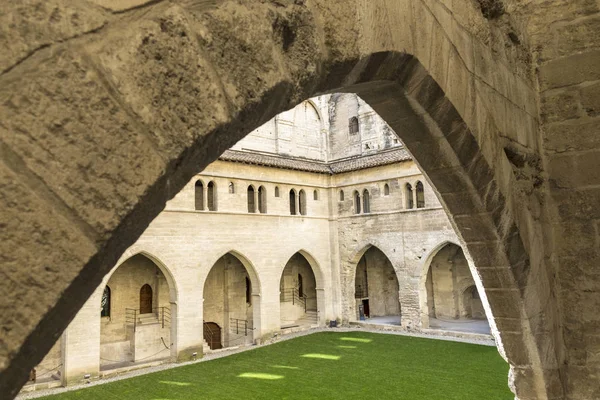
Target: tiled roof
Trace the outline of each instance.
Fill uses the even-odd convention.
[[[357,170],[363,169],[405,161],[411,160],[412,159],[408,152],[403,148],[397,148],[395,149],[370,155],[357,157],[333,162],[329,164],[330,169],[333,174]]]
[[[311,161],[294,158],[290,158],[243,151],[227,150],[220,156],[220,160],[267,166],[285,169],[299,170],[318,173],[323,173],[330,174],[331,171],[327,163],[316,161]]]
[[[306,160],[244,151],[230,150],[225,151],[219,158],[220,160],[266,166],[285,169],[297,170],[316,173],[333,174],[363,169],[410,160],[411,158],[407,151],[403,148],[398,148],[386,151],[375,154],[364,156],[359,156],[333,162],[327,163],[314,160]]]

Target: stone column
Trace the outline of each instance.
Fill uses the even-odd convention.
[[[85,382],[87,379],[94,379],[98,378],[100,367],[100,340],[101,328],[100,329],[101,296],[105,285],[101,285],[88,300],[81,309],[63,334],[61,339],[62,365],[61,373],[63,386],[68,386]]]
[[[317,322],[319,326],[327,325],[327,318],[325,292],[324,288],[316,288],[317,302]]]
[[[418,208],[417,205],[417,191],[416,184],[412,186],[412,190],[411,193],[413,200],[413,207],[414,209]]]
[[[262,326],[261,303],[261,294],[253,292],[251,296],[252,296],[252,303],[253,319],[252,317],[253,338],[254,342],[260,341],[260,339],[262,336]]]
[[[172,308],[172,324],[177,324],[171,329],[172,336],[177,337],[172,342],[174,347],[171,353],[176,355],[176,361],[186,361],[194,359],[194,353],[196,353],[196,358],[200,358],[203,350],[203,306],[202,291],[197,290],[196,282],[189,282],[179,281],[179,290],[177,303],[171,302]]]

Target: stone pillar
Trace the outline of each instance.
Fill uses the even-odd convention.
[[[89,379],[94,379],[98,378],[100,367],[100,336],[101,330],[100,326],[101,298],[104,287],[102,284],[88,300],[81,309],[63,334],[61,339],[62,365],[61,373],[63,386],[68,386],[81,383],[87,380],[86,376],[89,375]]]
[[[256,213],[260,213],[258,199],[259,186],[255,189],[253,193],[254,199],[254,208],[253,212]]]
[[[417,207],[417,191],[416,184],[412,186],[412,188],[411,193],[413,201],[413,207],[411,207],[415,209],[419,207]]]
[[[208,211],[208,200],[207,202],[208,194],[208,183],[211,181],[208,181],[203,185],[202,210]]]
[[[196,353],[196,358],[200,358],[203,350],[203,308],[202,291],[198,290],[194,283],[196,282],[189,282],[185,284],[181,280],[179,288],[178,300],[176,304],[172,302],[172,308],[176,310],[176,316],[173,321],[176,325],[171,334],[177,338],[171,341],[175,347],[171,354],[175,353],[177,361],[186,361],[194,359],[193,353]]]
[[[253,332],[253,341],[255,342],[259,341],[262,336],[262,326],[261,303],[261,294],[252,292],[252,304],[253,318],[252,322]]]
[[[327,318],[326,305],[325,292],[324,288],[316,288],[317,302],[317,321],[319,326],[327,325]]]

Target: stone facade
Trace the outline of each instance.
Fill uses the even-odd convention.
[[[520,399],[586,399],[598,397],[598,276],[594,272],[598,263],[598,128],[596,110],[598,71],[598,2],[593,0],[561,1],[489,0],[468,1],[422,0],[354,2],[226,1],[199,3],[180,1],[55,0],[47,2],[9,2],[2,17],[0,76],[2,251],[0,373],[0,391],[14,397],[33,366],[39,363],[116,262],[187,182],[238,140],[280,112],[321,92],[350,92],[359,94],[390,126],[406,145],[440,198],[464,244],[467,258],[475,262],[500,333],[500,342],[511,366],[511,388]],[[78,346],[77,334],[66,339],[67,352]]]
[[[350,127],[322,131],[319,117],[311,130],[301,129],[294,123],[287,127],[294,132],[305,132],[292,142],[302,156],[289,155],[289,148],[264,140],[274,123],[282,121],[279,116],[245,138],[220,160],[213,163],[193,179],[168,204],[121,260],[86,304],[75,323],[83,325],[68,327],[67,332],[84,332],[90,317],[101,321],[97,331],[87,330],[79,345],[86,343],[99,351],[99,359],[86,358],[80,363],[75,352],[62,362],[61,376],[65,385],[83,379],[84,375],[97,376],[101,370],[128,363],[138,363],[169,359],[173,361],[199,357],[204,349],[227,347],[263,341],[286,328],[303,324],[323,326],[333,319],[345,323],[359,319],[358,305],[368,301],[371,316],[401,315],[403,328],[417,330],[429,324],[423,317],[427,295],[422,289],[421,278],[429,267],[426,263],[445,243],[460,243],[446,214],[428,183],[400,142],[386,141],[389,129],[371,109],[363,103],[358,132],[352,133],[362,145],[336,159],[327,151],[312,151],[320,146],[309,133],[317,133],[333,142],[347,139]],[[315,115],[329,115],[328,122],[337,122],[331,107],[339,108],[328,95],[288,111],[303,123]],[[101,309],[101,298],[107,286],[110,291],[109,315],[100,317],[89,311]],[[142,311],[143,286],[149,286],[153,297],[146,313]],[[39,367],[51,363],[56,354],[51,353]],[[368,293],[356,293],[362,282]],[[471,274],[463,255],[464,273]],[[439,296],[439,309],[447,300]],[[315,158],[308,162],[305,154],[312,154]],[[464,317],[458,313],[448,318]]]

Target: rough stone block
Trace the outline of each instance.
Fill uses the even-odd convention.
[[[595,148],[600,148],[600,117],[593,119],[575,119],[558,123],[548,124],[544,126],[544,144],[546,149],[551,151],[560,152],[589,150]]]
[[[588,116],[593,117],[600,116],[600,83],[595,83],[593,84],[584,86],[580,91],[581,101],[581,106]],[[600,127],[597,127],[598,131],[600,131]]]
[[[544,64],[540,67],[539,79],[542,90],[550,89],[578,84],[585,81],[594,81],[600,79],[600,70],[597,65],[600,65],[600,50],[587,51],[551,61]]]
[[[578,93],[574,91],[560,91],[558,92],[546,93],[542,98],[542,113],[541,111],[542,120],[546,123],[561,121],[577,118],[581,116],[580,106],[579,105],[580,101]]]

